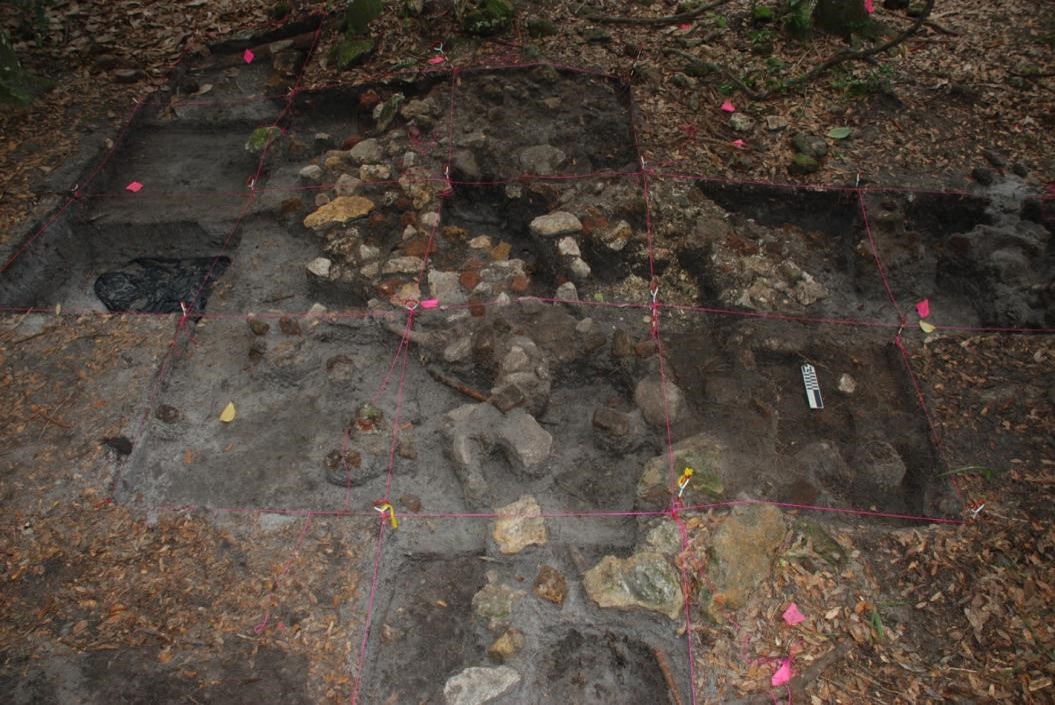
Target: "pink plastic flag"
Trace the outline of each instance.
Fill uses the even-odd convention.
[[[447,59],[442,55],[435,55],[428,59],[427,63],[431,65],[435,65],[443,63]]]
[[[925,298],[916,303],[915,306],[918,314],[920,318],[927,318],[930,312],[929,305],[929,299]]]
[[[731,142],[730,144],[735,147],[739,149],[743,149],[746,147],[746,143],[743,139],[738,139]]]
[[[438,299],[428,299],[420,302],[420,307],[424,309],[431,309],[436,308],[439,304]]]
[[[253,52],[249,49],[246,49],[243,54],[243,59],[247,64],[252,62],[255,56]]]
[[[786,658],[781,663],[780,667],[774,674],[771,679],[772,686],[777,687],[784,685],[790,681],[792,675],[791,658]]]
[[[693,25],[690,23],[683,23],[678,25],[678,28],[683,31],[687,31],[691,29]]]
[[[866,11],[870,14],[874,13],[874,0],[864,0],[864,7]]]
[[[789,625],[793,626],[797,625],[805,620],[805,617],[798,608],[796,603],[791,603],[783,614],[784,621]]]
[[[138,193],[143,187],[143,184],[137,181],[132,181],[126,186],[126,190],[130,191],[134,193]]]
[[[736,108],[728,98],[721,104],[721,109],[725,112],[730,113],[735,112]]]

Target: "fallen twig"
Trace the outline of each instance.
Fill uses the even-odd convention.
[[[40,440],[51,425],[53,424],[67,430],[70,428],[68,425],[39,410],[34,412],[34,415],[42,418],[46,421],[37,439]],[[75,394],[76,390],[73,390],[63,402],[58,405],[53,413],[57,415]]]
[[[11,343],[11,347],[14,347],[39,337],[45,335],[49,330],[43,330],[36,333],[16,340]]]
[[[873,57],[894,48],[918,32],[927,21],[936,0],[927,0],[921,13],[910,26],[892,39],[882,44],[863,50],[841,52],[818,64],[811,69],[787,82],[781,87],[761,92],[754,91],[730,69],[722,65],[704,61],[683,51],[670,49],[666,51],[683,57],[722,75],[752,100],[764,100],[816,79],[836,66],[849,61],[860,61],[871,62]]]
[[[586,19],[590,21],[615,24],[661,26],[688,22],[730,1],[731,0],[716,0],[711,3],[686,12],[661,17],[643,18],[607,15],[587,15]]]
[[[660,648],[656,647],[653,650],[658,664],[675,705],[684,705],[678,687],[666,658]]]
[[[428,365],[426,368],[430,376],[437,381],[479,402],[486,402],[490,397],[469,386],[445,374],[434,365]]]
[[[792,677],[784,690],[777,689],[736,699],[725,701],[724,705],[779,705],[783,703],[800,702],[806,700],[804,691],[807,686],[819,677],[826,670],[835,663],[845,657],[851,648],[851,643],[847,641],[842,641],[830,651],[817,659],[807,668],[798,674]]]

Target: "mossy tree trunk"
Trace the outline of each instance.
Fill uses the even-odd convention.
[[[818,0],[814,12],[814,19],[816,26],[828,32],[848,38],[851,34],[860,34],[869,26],[870,16],[865,7],[864,0]]]

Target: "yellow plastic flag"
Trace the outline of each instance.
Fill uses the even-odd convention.
[[[919,326],[925,333],[929,334],[935,331],[936,327],[932,324],[923,320],[919,320]]]
[[[237,414],[235,406],[233,402],[229,402],[220,415],[219,420],[224,423],[229,423],[235,420]]]

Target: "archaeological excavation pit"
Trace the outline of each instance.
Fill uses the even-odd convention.
[[[960,514],[898,338],[901,314],[928,296],[942,325],[1052,325],[1050,222],[1023,207],[1017,193],[996,199],[747,185],[641,173],[628,88],[613,79],[546,66],[443,72],[289,93],[307,50],[300,39],[257,46],[260,63],[240,61],[240,48],[190,60],[172,86],[141,112],[94,182],[13,260],[0,283],[4,307],[171,314],[177,331],[115,460],[114,498],[137,508],[259,513],[266,524],[319,514],[375,518],[388,501],[400,524],[357,523],[341,540],[360,544],[355,566],[377,580],[344,594],[320,585],[319,596],[350,600],[366,617],[349,629],[351,682],[363,703],[439,701],[477,678],[502,691],[505,703],[641,703],[690,692],[684,606],[697,609],[704,591],[681,574],[677,556],[685,548],[670,510],[676,500],[684,515],[741,504],[938,517]],[[802,366],[812,365],[825,404],[811,409]]]
[[[444,702],[467,681],[486,680],[507,703],[632,703],[664,701],[670,688],[662,671],[665,667],[679,693],[687,692],[686,644],[675,632],[682,601],[680,578],[667,559],[678,547],[675,525],[665,519],[637,526],[635,519],[592,519],[589,524],[568,526],[565,519],[546,519],[521,536],[530,544],[512,546],[495,540],[496,524],[479,518],[469,522],[476,532],[471,542],[452,543],[443,527],[451,520],[431,520],[433,539],[412,539],[414,551],[408,551],[403,535],[394,536],[380,581],[380,600],[365,659],[360,700],[367,702]],[[624,593],[605,577],[624,570],[632,590]],[[623,609],[602,609],[620,600],[624,601]],[[603,537],[623,537],[617,544],[605,543]],[[415,526],[427,520],[410,519]]]

